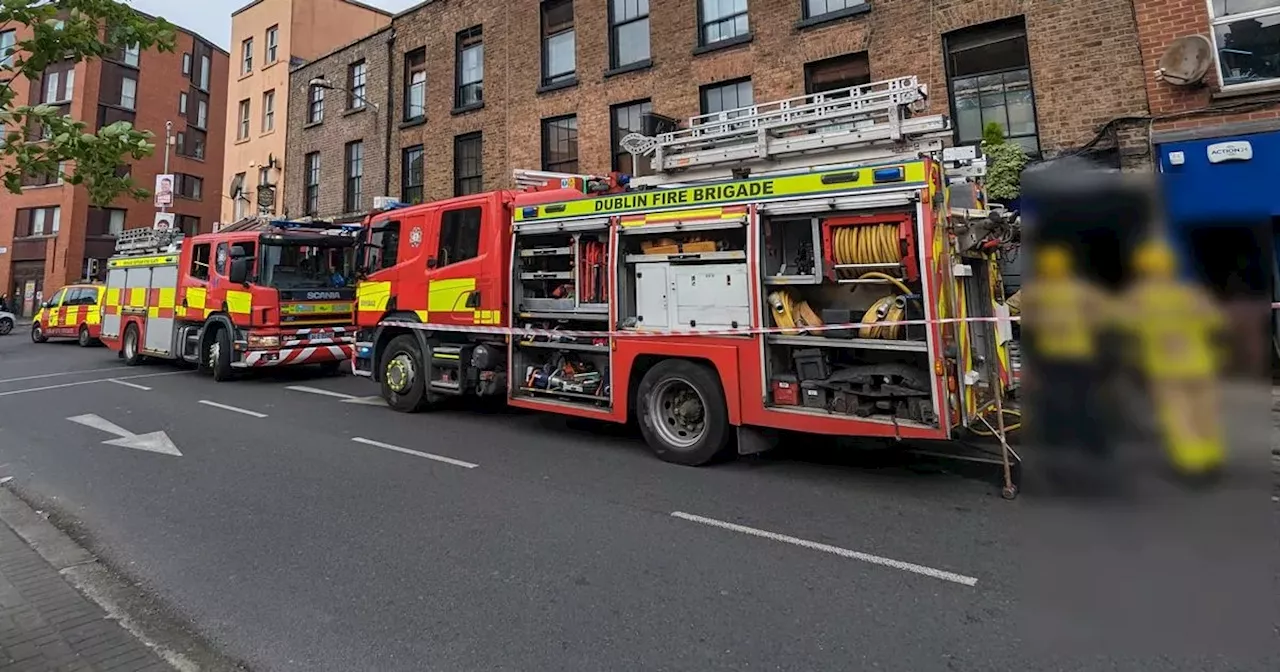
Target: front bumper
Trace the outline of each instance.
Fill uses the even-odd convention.
[[[278,336],[278,345],[260,346],[252,343],[253,337],[247,335],[246,339],[235,344],[240,355],[232,365],[238,368],[248,368],[319,364],[345,361],[352,358],[355,345],[354,330],[349,327],[325,327],[285,331],[278,334],[266,334],[267,337]]]

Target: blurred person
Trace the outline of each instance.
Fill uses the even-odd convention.
[[[1071,253],[1067,247],[1055,243],[1040,246],[1035,255],[1035,278],[1021,290],[1022,340],[1030,356],[1028,381],[1031,388],[1026,426],[1045,450],[1045,462],[1052,480],[1059,481],[1067,475],[1063,470],[1076,456],[1095,458],[1109,457],[1109,442],[1101,428],[1105,426],[1098,408],[1099,354],[1099,334],[1109,321],[1110,305],[1108,297],[1099,287],[1076,274]]]
[[[1135,340],[1137,366],[1144,374],[1156,412],[1161,438],[1177,472],[1190,476],[1215,472],[1221,465],[1225,455],[1225,443],[1219,417],[1217,378],[1219,357],[1215,347],[1215,337],[1223,325],[1223,316],[1208,293],[1198,286],[1179,279],[1175,253],[1162,239],[1153,239],[1139,247],[1133,259],[1137,277],[1122,299],[1126,310],[1125,324]]]

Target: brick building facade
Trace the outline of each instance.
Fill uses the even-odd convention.
[[[191,233],[211,230],[220,210],[218,185],[222,183],[223,138],[220,120],[225,115],[228,55],[195,33],[178,28],[174,51],[122,51],[100,61],[52,63],[38,82],[16,81],[17,105],[47,102],[61,107],[64,113],[87,123],[91,131],[121,120],[155,134],[155,154],[125,167],[137,185],[150,190],[164,167],[166,122],[172,122],[176,145],[171,148],[169,171],[176,176],[174,206],[175,224]],[[151,202],[122,197],[106,208],[92,207],[86,189],[63,183],[57,176],[28,176],[21,194],[0,193],[0,293],[9,295],[22,313],[30,314],[33,301],[42,294],[47,297],[60,285],[85,277],[94,265],[102,276],[106,258],[114,254],[115,234],[126,228],[153,226],[156,209]],[[0,45],[10,45],[27,39],[28,35],[0,30]]]
[[[371,208],[374,196],[388,195],[386,163],[389,124],[394,123],[392,107],[387,103],[391,72],[388,66],[392,32],[388,27],[291,70],[289,80],[288,137],[285,161],[292,169],[286,172],[285,207],[287,215],[332,218],[357,215]],[[326,81],[328,86],[312,86],[314,80]]]
[[[394,110],[390,154],[391,196],[423,193],[426,199],[445,198],[474,189],[510,186],[513,167],[600,173],[614,168],[629,169],[629,157],[615,150],[617,141],[647,110],[675,118],[914,73],[931,87],[930,113],[948,113],[956,120],[958,142],[976,142],[985,122],[996,121],[1029,150],[1047,155],[1088,143],[1111,118],[1146,115],[1145,75],[1131,5],[1123,0],[1048,3],[1019,0],[955,0],[870,3],[859,0],[741,0],[731,4],[694,0],[637,0],[511,2],[432,0],[396,16],[390,107]],[[421,172],[415,168],[418,155],[426,157]]]

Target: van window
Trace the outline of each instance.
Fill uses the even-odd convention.
[[[49,307],[54,308],[59,307],[62,303],[64,296],[68,290],[65,289],[60,289],[49,301]]]
[[[217,248],[216,263],[216,271],[221,277],[226,275],[229,252],[229,247],[227,243],[220,243]]]
[[[190,274],[193,278],[204,280],[208,280],[210,271],[209,265],[210,255],[210,244],[201,244],[195,246],[193,250]]]
[[[482,208],[478,207],[447,211],[443,214],[437,258],[437,267],[442,267],[477,257],[479,250]]]
[[[94,304],[93,290],[88,288],[74,288],[69,289],[64,301],[65,305],[70,306],[79,306],[86,305],[90,306]]]

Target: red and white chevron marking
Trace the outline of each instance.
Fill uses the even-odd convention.
[[[344,361],[350,359],[353,353],[353,344],[344,344],[340,345],[326,345],[311,347],[289,348],[283,348],[277,351],[249,351],[240,363],[243,367],[268,367],[325,363],[333,361]],[[273,358],[267,358],[272,354],[277,355]]]

